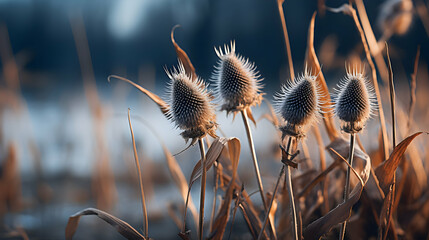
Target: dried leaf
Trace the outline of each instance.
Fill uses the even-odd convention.
[[[228,143],[229,156],[232,164],[232,178],[225,194],[224,201],[223,201],[218,214],[213,225],[213,230],[210,235],[209,239],[222,239],[229,218],[230,212],[229,210],[233,197],[234,190],[238,188],[235,183],[235,178],[236,178],[241,146],[240,145],[240,141],[236,138],[232,138]]]
[[[360,175],[360,181],[354,188],[350,195],[350,198],[336,207],[327,214],[308,225],[304,232],[304,239],[319,239],[323,235],[327,233],[338,224],[344,222],[349,216],[352,207],[360,198],[362,190],[370,175],[371,165],[370,157],[366,154],[357,146],[355,146],[355,152],[353,160],[354,164],[354,168],[357,168],[361,169],[359,175],[352,169],[354,173],[358,176]],[[328,145],[328,148],[336,151],[341,156],[347,156],[349,151],[349,142],[345,141],[343,138],[339,137]],[[337,162],[342,158],[330,151],[332,156]]]
[[[195,72],[195,69],[190,60],[188,56],[184,50],[180,48],[180,47],[176,42],[174,38],[174,32],[176,28],[180,27],[180,25],[176,25],[172,28],[171,33],[171,41],[174,47],[178,58],[183,65],[187,74],[187,75],[192,76],[192,79],[197,79],[197,76]]]
[[[337,138],[339,134],[334,124],[333,115],[332,111],[330,110],[331,106],[331,100],[328,88],[317,57],[314,47],[314,32],[315,20],[316,12],[314,12],[309,26],[308,33],[308,37],[306,57],[306,62],[308,65],[311,74],[317,75],[317,81],[321,91],[321,103],[323,119],[325,127],[331,141]]]
[[[233,141],[234,139],[239,140],[235,138],[217,138],[211,145],[207,152],[206,157],[206,171],[208,171],[212,166],[214,162],[218,159],[222,152],[222,151],[227,144],[229,144],[229,141]],[[194,167],[190,178],[189,185],[186,196],[187,196],[187,199],[190,198],[190,191],[193,184],[202,174],[201,158]],[[184,220],[186,219],[187,213],[188,200],[186,200],[185,203]]]
[[[189,190],[188,184],[184,175],[177,161],[173,156],[170,151],[166,148],[165,144],[161,143],[166,159],[169,171],[174,181],[174,182],[179,190],[182,198],[185,203],[189,207],[193,217],[194,223],[198,223],[198,213],[191,197],[189,195],[189,199],[187,199],[188,197],[188,188]]]
[[[109,77],[108,75],[108,80],[110,83],[111,78],[116,78],[116,79],[124,81],[130,84],[135,87],[139,90],[145,94],[153,101],[158,105],[161,111],[164,115],[168,117],[169,105],[163,100],[160,97],[146,89],[128,79],[115,75],[110,75]]]
[[[392,207],[393,203],[393,197],[395,190],[392,183],[392,185],[390,185],[389,191],[386,196],[383,202],[379,220],[378,239],[384,239],[387,235],[388,228],[387,228],[390,224],[390,220]]]
[[[222,152],[223,148],[228,144],[230,143],[228,142],[237,138],[217,138],[212,144],[208,150],[207,152],[206,159],[206,171],[207,171],[211,168],[213,164],[218,158]],[[201,160],[199,160],[196,165],[195,165],[190,178],[189,184],[190,188],[194,182],[201,176],[202,172]]]
[[[66,240],[72,240],[73,236],[77,229],[79,221],[81,216],[95,215],[109,224],[116,229],[118,233],[119,233],[126,238],[130,240],[139,240],[146,239],[142,235],[127,223],[118,218],[103,211],[93,208],[87,208],[69,217],[69,220],[67,224],[65,234]]]
[[[423,132],[418,132],[403,140],[402,142],[397,145],[390,156],[388,160],[385,161],[376,168],[375,172],[377,177],[379,181],[380,186],[383,190],[386,195],[389,190],[388,190],[391,183],[392,183],[394,174],[396,170],[399,165],[401,159],[407,148],[413,140],[416,137]]]

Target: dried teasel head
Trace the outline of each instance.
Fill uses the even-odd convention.
[[[367,121],[373,114],[377,107],[375,94],[372,86],[365,77],[362,69],[352,68],[348,67],[346,76],[340,82],[335,90],[334,99],[334,111],[341,121],[341,126],[342,130],[348,133],[356,133],[361,131],[364,127]]]
[[[168,114],[169,119],[173,121],[178,128],[184,130],[181,134],[186,141],[192,138],[192,144],[207,134],[213,137],[216,137],[215,131],[217,126],[214,108],[205,83],[199,78],[193,78],[185,73],[185,70],[182,63],[179,61],[178,69],[174,68],[171,70],[166,70],[167,75],[171,80],[168,91],[170,108]]]
[[[215,69],[213,76],[213,80],[215,87],[215,93],[216,95],[222,103],[221,110],[226,110],[228,114],[230,112],[235,113],[261,103],[263,93],[261,93],[261,83],[262,79],[256,70],[256,66],[247,59],[235,53],[235,42],[231,42],[230,46],[224,45],[224,51],[220,48],[214,50],[220,59]]]
[[[283,119],[285,123],[280,128],[283,140],[285,136],[292,136],[300,138],[305,136],[306,130],[320,117],[321,105],[321,94],[319,86],[316,81],[317,76],[312,75],[307,69],[293,81],[288,81],[274,97],[276,110]]]
[[[377,21],[378,23],[378,27],[384,32],[388,31],[388,34],[396,34],[401,35],[406,33],[410,26],[412,22],[413,14],[413,4],[411,0],[387,0],[382,4],[379,16]]]

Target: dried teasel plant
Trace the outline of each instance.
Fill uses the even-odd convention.
[[[214,72],[212,81],[214,82],[215,90],[215,94],[221,103],[221,110],[225,110],[228,114],[232,112],[235,116],[236,113],[241,112],[246,131],[251,152],[256,177],[264,209],[267,210],[267,204],[265,200],[264,192],[257,159],[250,127],[248,117],[253,120],[253,117],[251,111],[251,107],[260,104],[264,95],[261,91],[262,87],[261,82],[263,80],[257,71],[254,63],[236,53],[235,46],[235,42],[231,41],[230,45],[224,45],[224,49],[220,48],[215,50],[219,60]],[[273,233],[275,232],[273,225],[270,224]]]
[[[180,129],[184,130],[181,134],[185,140],[192,139],[192,144],[198,140],[200,151],[203,170],[201,178],[200,214],[199,219],[199,239],[203,239],[204,211],[206,176],[206,156],[203,139],[207,134],[215,138],[217,137],[215,131],[217,126],[216,121],[216,117],[213,105],[206,85],[200,78],[191,76],[186,74],[184,66],[179,60],[178,69],[174,68],[170,71],[166,70],[167,75],[171,80],[169,90],[169,97],[170,107],[167,113],[167,117],[171,119],[176,125]]]
[[[290,154],[292,139],[299,140],[305,136],[306,130],[320,118],[321,106],[321,90],[316,80],[318,76],[310,74],[312,73],[306,68],[304,72],[293,81],[288,81],[275,96],[275,107],[277,112],[285,122],[278,128],[282,133],[282,142],[287,135],[289,138],[286,149],[282,146],[283,154],[282,159],[283,165],[278,178],[268,210],[269,213],[273,203],[278,189],[279,183],[286,169],[286,180],[287,188],[289,193],[291,210],[293,222],[292,223],[294,239],[299,239],[297,221],[297,213],[295,207],[291,177],[291,171],[290,167],[295,163],[291,162],[296,154]],[[267,214],[264,221],[263,228],[259,236],[259,240],[262,236],[262,233],[270,214]]]
[[[187,141],[192,138],[192,143],[208,134],[215,138],[217,137],[215,132],[217,124],[214,106],[211,101],[207,86],[201,78],[193,78],[186,74],[183,64],[179,61],[178,69],[174,68],[171,70],[165,70],[167,75],[170,79],[168,94],[170,108],[167,114],[168,118],[173,121],[178,128],[184,130],[180,135]]]
[[[377,104],[374,89],[365,76],[363,67],[361,65],[360,69],[348,67],[345,77],[338,84],[334,94],[332,94],[334,99],[334,113],[341,121],[341,128],[344,132],[352,134],[360,132],[364,127],[367,121],[377,110]]]
[[[240,111],[246,110],[253,106],[261,104],[263,93],[260,92],[262,87],[261,83],[262,79],[256,70],[256,65],[247,59],[235,53],[235,42],[231,41],[230,46],[224,45],[224,51],[221,47],[218,49],[214,48],[216,53],[219,58],[218,64],[215,68],[213,76],[213,80],[215,88],[215,93],[219,98],[220,101],[222,101],[221,110],[226,110],[228,114],[231,112],[235,114]]]
[[[373,88],[368,82],[364,74],[364,70],[362,65],[359,70],[356,66],[352,68],[350,66],[346,69],[347,71],[346,76],[340,82],[337,89],[335,89],[334,100],[334,111],[335,113],[341,121],[341,127],[343,131],[350,134],[350,145],[348,161],[352,167],[356,132],[357,133],[362,131],[367,121],[373,114],[376,109],[376,100]],[[344,196],[344,201],[347,201],[349,197],[350,173],[350,167],[348,167],[347,169]],[[340,231],[340,240],[344,239],[347,222],[347,219],[342,225]]]

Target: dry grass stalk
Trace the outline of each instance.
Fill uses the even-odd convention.
[[[110,225],[115,228],[117,232],[121,234],[124,237],[130,240],[145,240],[147,239],[127,223],[120,219],[103,211],[96,209],[92,208],[88,208],[74,214],[74,215],[70,216],[65,230],[65,236],[66,240],[72,240],[73,237],[77,229],[79,222],[81,216],[95,215],[99,218],[106,222]]]
[[[128,121],[130,129],[132,140],[134,156],[138,175],[140,188],[143,214],[144,224],[143,223],[144,229],[144,236],[149,239],[148,232],[148,221],[146,205],[142,179],[140,165],[139,161],[136,147],[134,134],[131,123],[130,114],[130,109],[128,109]]]
[[[314,32],[316,12],[314,12],[309,25],[308,31],[306,55],[306,61],[310,69],[311,74],[317,76],[316,79],[321,90],[321,104],[323,120],[326,130],[331,141],[335,140],[339,136],[339,132],[335,127],[332,110],[330,112],[331,106],[331,100],[328,87],[327,85],[318,59],[314,47]]]
[[[103,113],[103,107],[98,96],[95,80],[90,51],[86,34],[82,13],[78,11],[74,17],[70,16],[70,22],[79,60],[84,86],[85,96],[90,107],[93,120],[94,127],[97,145],[97,161],[95,164],[92,186],[99,208],[104,209],[110,209],[115,203],[117,194],[114,180],[114,176],[109,163],[109,156],[107,148],[105,144]]]
[[[379,239],[383,236],[383,240],[385,240],[387,236],[392,218],[392,211],[393,205],[395,201],[394,196],[395,198],[396,176],[396,171],[395,171],[392,184],[391,184],[389,192],[387,196],[389,196],[384,200],[386,203],[386,209],[383,205],[382,213],[381,215],[385,213],[387,221],[383,235],[381,235],[382,225],[380,225],[379,230]],[[389,67],[389,81],[390,97],[391,105],[392,127],[392,136],[393,150],[396,146],[396,138],[395,115],[395,94],[393,78],[393,74],[387,42],[386,43],[386,50]],[[383,223],[382,216],[380,216],[381,222],[379,223]]]
[[[284,0],[277,0],[278,9],[280,18],[281,19],[282,27],[285,43],[287,54],[289,67],[290,79],[295,79],[295,77],[293,63],[290,45],[288,33],[287,29],[286,22],[284,14],[283,6]]]
[[[198,139],[199,146],[201,157],[202,167],[201,186],[200,208],[199,223],[199,232],[198,230],[199,239],[202,240],[204,237],[203,233],[204,223],[204,210],[205,196],[206,176],[206,156],[204,146],[204,141],[201,137],[200,139]]]

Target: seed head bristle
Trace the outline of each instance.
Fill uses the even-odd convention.
[[[376,100],[373,88],[368,82],[364,75],[362,66],[359,70],[357,67],[351,69],[348,67],[345,78],[341,80],[339,84],[337,85],[338,89],[335,89],[334,100],[334,111],[341,121],[342,125],[342,130],[348,133],[357,133],[363,129],[367,121],[373,114],[377,107]]]
[[[169,78],[171,79],[168,92],[169,96],[169,100],[171,108],[169,109],[168,116],[175,124],[179,128],[184,130],[181,134],[186,140],[190,139],[194,142],[207,134],[216,137],[215,131],[217,126],[215,113],[213,104],[210,101],[210,97],[205,83],[199,78],[192,80],[190,76],[186,74],[182,63],[179,61],[178,68],[173,67],[172,71],[165,70]]]
[[[224,49],[220,48],[215,50],[219,60],[213,75],[213,80],[215,87],[215,94],[222,103],[221,110],[226,110],[227,113],[240,111],[261,103],[263,93],[261,93],[261,88],[262,88],[260,76],[256,70],[256,65],[247,59],[235,53],[235,42],[231,41],[230,46],[224,45]]]
[[[413,14],[413,4],[411,0],[387,0],[382,4],[380,12],[377,22],[379,27],[383,32],[388,31],[392,34],[396,34],[401,35],[406,33],[410,26],[412,22]]]
[[[304,73],[300,75],[293,81],[288,81],[274,97],[276,110],[286,123],[279,128],[282,132],[282,137],[283,139],[286,135],[298,137],[305,137],[305,132],[312,123],[316,122],[320,116],[321,108],[321,90],[316,80],[317,76],[312,75],[311,72],[305,69]]]

